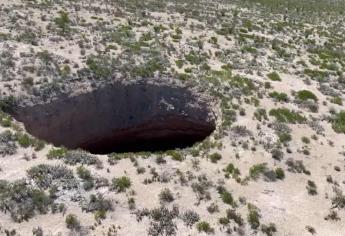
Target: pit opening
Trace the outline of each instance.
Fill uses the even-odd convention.
[[[116,152],[161,151],[177,148],[185,148],[203,140],[212,133],[215,128],[215,120],[206,100],[199,97],[192,91],[182,86],[159,84],[146,82],[125,84],[119,82],[110,84],[87,93],[70,96],[66,94],[60,94],[53,101],[41,104],[17,107],[12,114],[16,119],[24,123],[26,130],[34,136],[57,146],[62,146],[72,149],[81,148],[95,154],[104,154]]]

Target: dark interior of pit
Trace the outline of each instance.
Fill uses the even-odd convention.
[[[116,153],[135,152],[146,152],[144,151],[152,152],[156,152],[169,150],[177,148],[181,149],[193,146],[196,143],[202,141],[205,137],[194,136],[190,135],[191,136],[174,136],[162,138],[157,138],[137,140],[125,140],[122,142],[113,143],[108,140],[103,140],[97,143],[87,146],[80,147],[83,149],[95,154],[106,154],[116,152]]]
[[[204,100],[199,98],[189,90],[183,87],[149,83],[142,83],[124,84],[119,82],[99,88],[91,92],[73,96],[62,94],[52,101],[48,103],[17,107],[12,115],[18,120],[24,123],[26,130],[34,136],[57,146],[63,146],[73,149],[80,148],[96,154],[104,154],[115,152],[162,151],[177,148],[185,148],[203,140],[212,133],[215,128],[215,122],[213,114]]]

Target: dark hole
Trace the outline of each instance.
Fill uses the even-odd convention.
[[[118,153],[133,152],[156,152],[169,150],[177,148],[182,149],[193,146],[195,143],[200,142],[206,137],[202,136],[183,135],[185,136],[180,136],[161,138],[154,138],[147,140],[126,140],[120,143],[115,143],[110,140],[104,140],[97,143],[91,144],[86,146],[82,146],[81,148],[95,154],[106,154],[114,152]]]
[[[198,98],[190,91],[184,88],[174,87],[152,84],[136,84],[124,85],[119,82],[94,91],[76,96],[61,95],[50,103],[38,104],[30,106],[18,107],[14,110],[13,114],[16,119],[24,123],[27,131],[38,138],[58,146],[64,146],[72,149],[81,148],[96,154],[104,154],[115,152],[160,151],[177,148],[184,148],[201,141],[213,132],[215,128],[215,123],[213,115],[208,108],[208,103]]]

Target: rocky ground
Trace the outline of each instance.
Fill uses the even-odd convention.
[[[345,2],[338,0],[290,0],[198,1],[184,0],[114,1],[0,0],[0,235],[208,235],[344,235],[345,229],[345,108],[343,104],[345,99]],[[203,141],[187,148],[156,152],[112,153],[101,155],[58,147],[29,135],[24,125],[10,116],[17,107],[51,103],[62,94],[69,96],[90,92],[114,81],[136,81],[167,78],[166,85],[172,84],[171,80],[210,99],[209,106],[216,118],[216,130]]]

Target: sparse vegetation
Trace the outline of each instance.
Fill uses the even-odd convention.
[[[121,176],[123,177],[113,178],[112,181],[112,189],[113,189],[119,192],[123,192],[131,186],[131,182],[129,177],[125,176]]]
[[[312,234],[335,235],[345,231],[344,216],[345,196],[342,190],[345,124],[344,98],[345,82],[344,22],[345,2],[340,0],[236,0],[232,1],[178,0],[140,1],[133,0],[103,1],[68,1],[6,0],[0,4],[0,160],[0,233],[9,236],[59,234],[84,235],[91,234],[114,236],[119,234],[159,236],[192,235],[304,235]],[[330,208],[318,209],[315,203]],[[111,113],[108,121],[103,110]],[[127,87],[117,90],[117,83]],[[147,151],[139,152],[147,145]],[[120,135],[112,137],[118,130]]]
[[[0,133],[0,155],[4,156],[11,155],[15,154],[17,151],[17,146],[15,142],[15,137],[11,131],[4,131]]]
[[[212,163],[216,163],[222,158],[221,154],[218,153],[214,153],[209,155],[209,159],[210,159]]]
[[[304,101],[308,100],[309,99],[310,99],[316,102],[317,100],[318,102],[318,99],[314,93],[308,90],[300,90],[299,92],[298,90],[296,97],[301,100]]]
[[[269,96],[273,98],[277,101],[282,102],[287,102],[289,101],[288,96],[286,93],[280,93],[275,91],[270,93],[269,92]]]
[[[335,129],[333,130],[339,133],[345,133],[345,111],[342,111],[337,114],[336,115],[334,120],[332,124],[332,128]]]
[[[316,195],[317,193],[317,189],[316,185],[313,181],[309,180],[307,182],[307,188],[306,186],[309,195]]]
[[[270,116],[274,116],[278,122],[294,123],[301,123],[305,121],[306,119],[306,118],[299,114],[293,111],[291,111],[286,108],[278,108],[276,109],[271,109],[269,113]]]
[[[159,197],[161,203],[169,203],[174,201],[174,197],[172,191],[171,193],[170,189],[166,188],[164,189],[160,192]]]
[[[43,191],[37,188],[35,188],[27,184],[25,180],[19,180],[12,183],[2,180],[0,182],[0,210],[5,213],[10,213],[12,219],[16,222],[20,222],[28,220],[33,217],[37,214],[45,214],[49,212],[49,208],[54,201]]]
[[[67,228],[72,230],[79,231],[80,229],[80,224],[79,220],[78,220],[76,215],[70,214],[68,215],[67,215],[65,220],[66,224],[66,226]]]
[[[54,165],[40,164],[40,165],[32,167],[27,171],[28,177],[34,181],[36,185],[43,189],[46,189],[54,187],[66,189],[70,189],[75,188],[77,187],[77,183],[73,174],[73,172],[64,166],[60,165]]]
[[[247,217],[249,225],[250,223],[251,228],[255,230],[259,228],[260,224],[260,217],[261,217],[257,208],[254,206],[250,204],[248,206],[248,215]]]
[[[202,221],[198,223],[197,224],[197,228],[199,232],[204,232],[208,234],[214,233],[214,229],[212,228],[208,222]]]
[[[278,73],[276,72],[272,72],[268,74],[267,75],[267,76],[270,80],[275,81],[281,81],[281,79]]]

